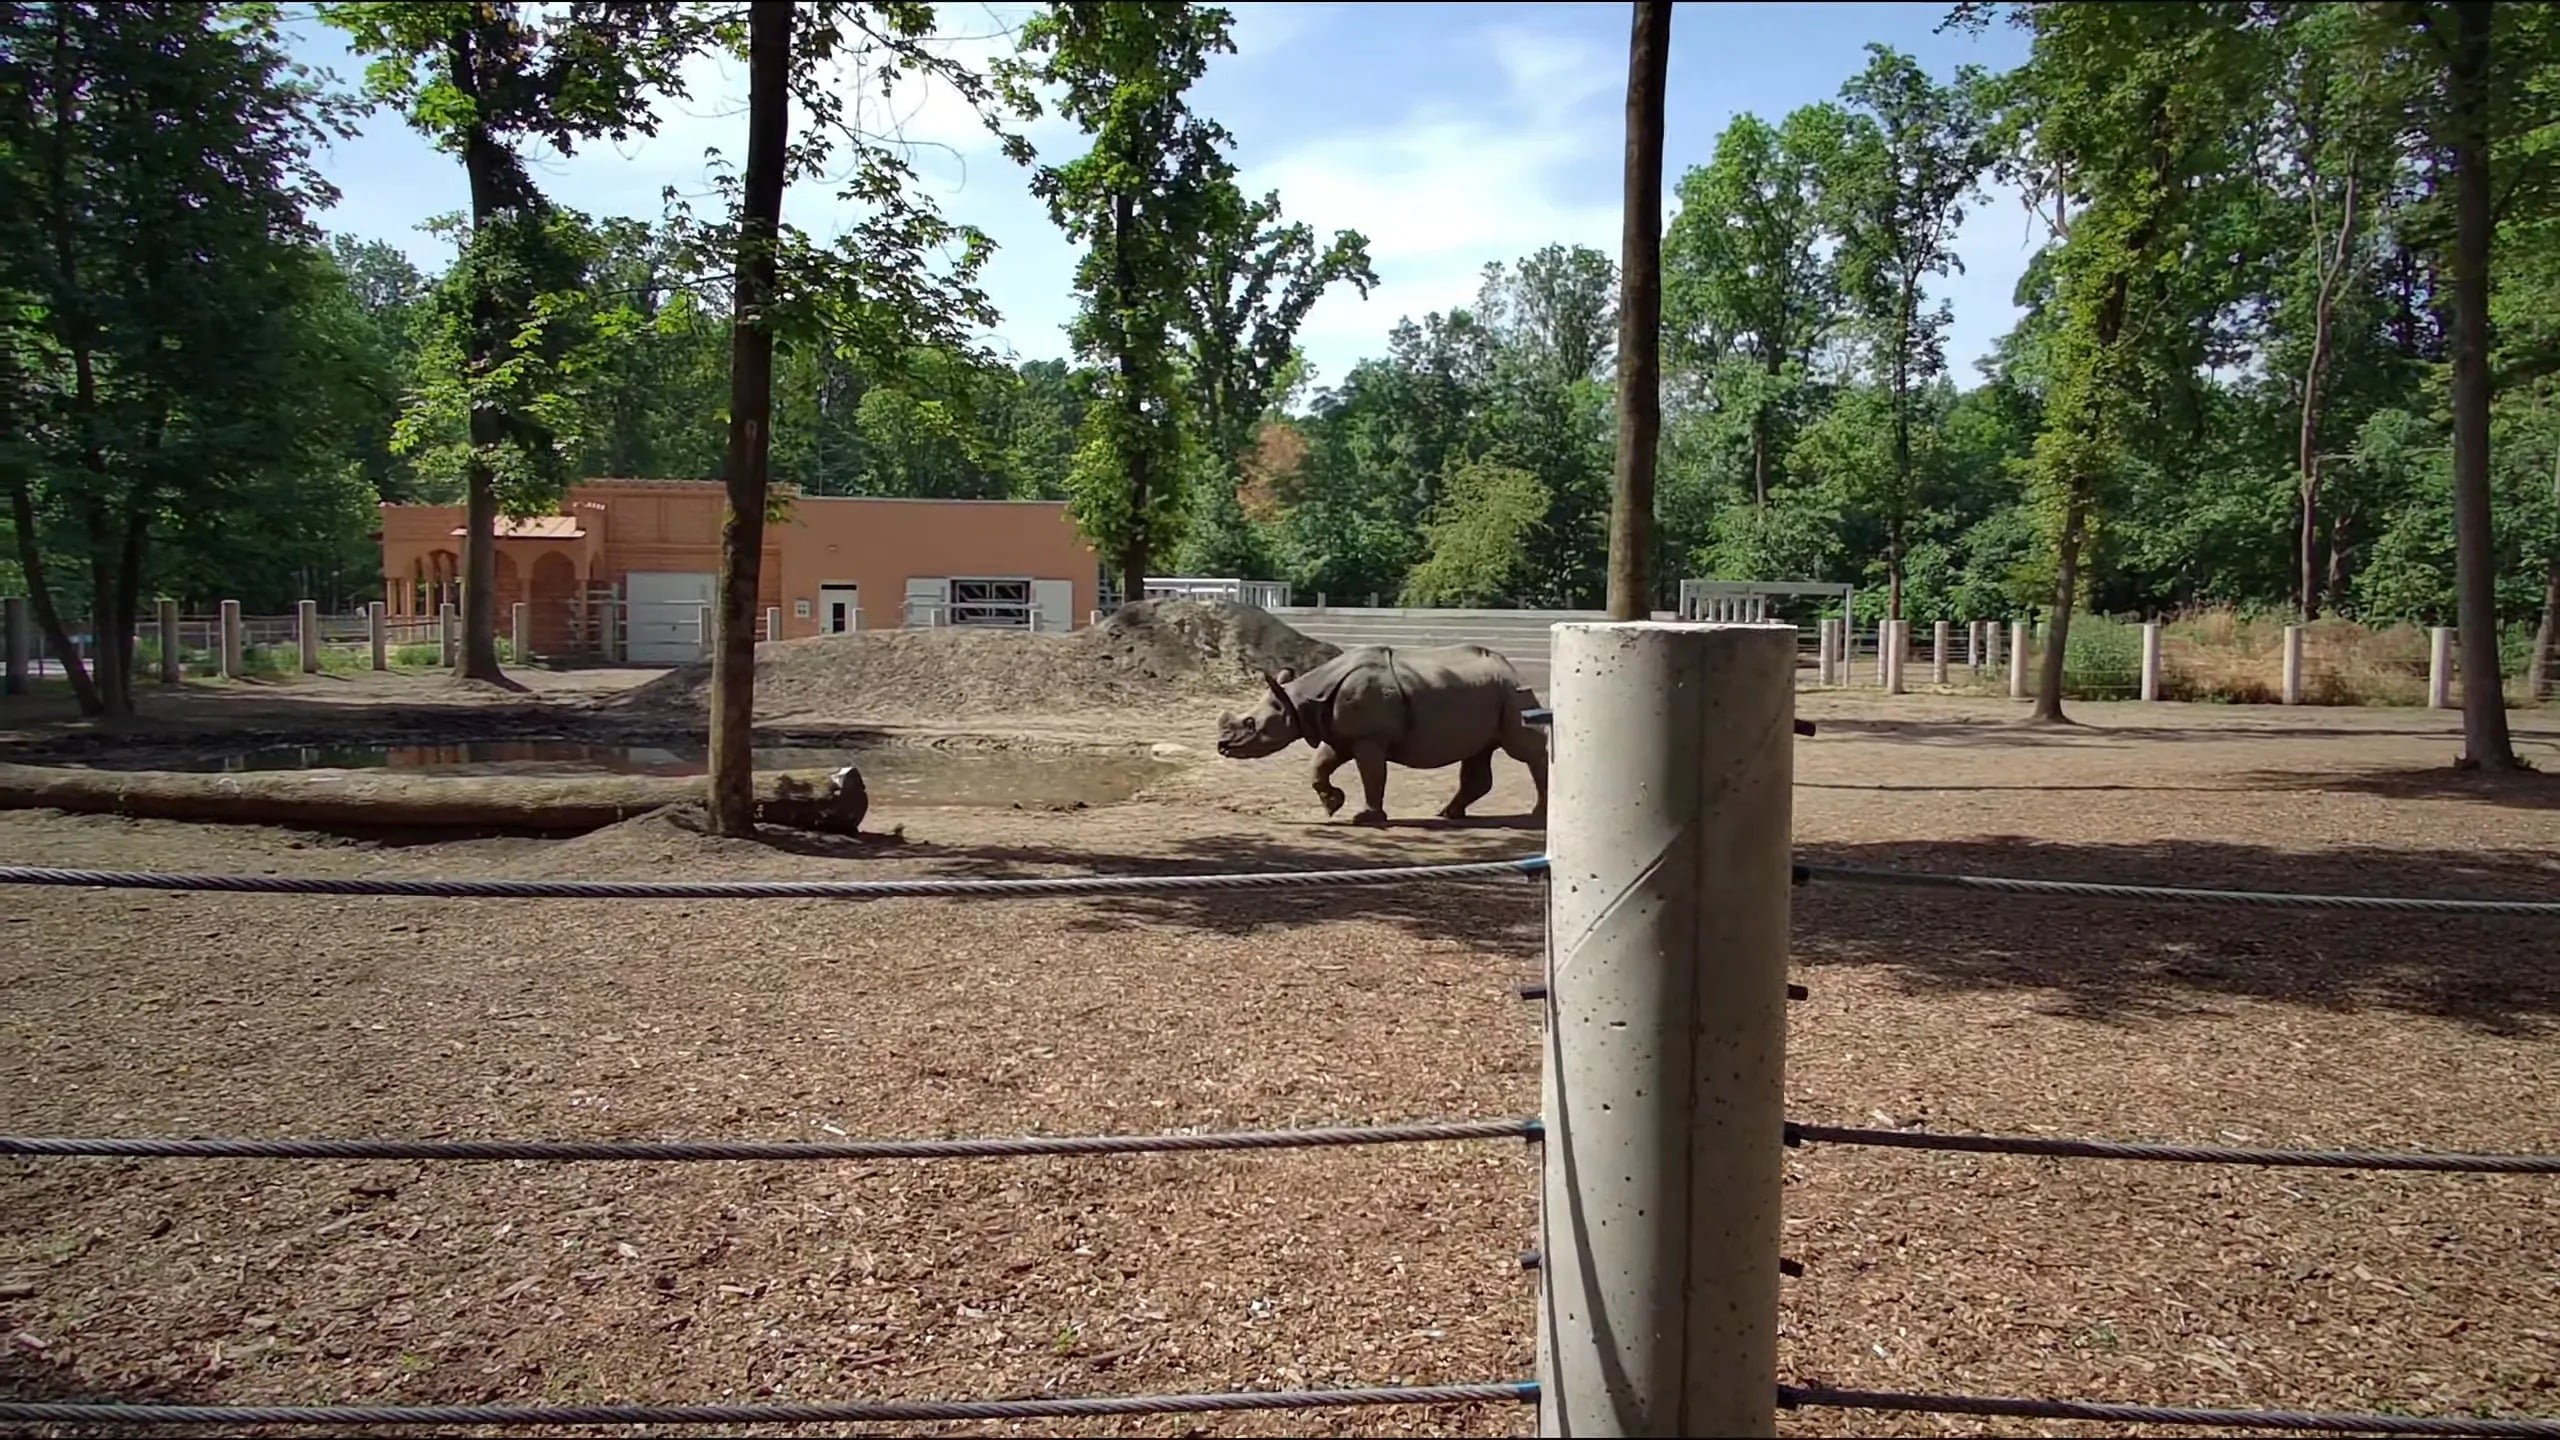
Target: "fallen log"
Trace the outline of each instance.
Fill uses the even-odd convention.
[[[382,770],[267,772],[212,774],[107,770],[0,764],[0,809],[46,809],[134,818],[330,829],[469,829],[571,834],[589,832],[666,806],[707,802],[707,778],[620,775],[540,777],[433,776]],[[757,775],[758,817],[762,823],[847,834],[857,830],[868,803],[858,773],[848,773],[847,795],[832,794],[829,771],[776,771]]]

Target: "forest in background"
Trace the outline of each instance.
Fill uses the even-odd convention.
[[[2560,588],[2560,216],[2552,202],[2560,27],[2544,6],[2494,6],[2481,73],[2461,82],[2457,4],[1960,6],[1948,23],[2029,25],[2032,58],[2016,72],[1935,74],[1880,46],[1829,102],[1731,122],[1705,165],[1675,178],[1662,250],[1663,394],[1652,584],[1664,602],[1684,575],[1860,582],[1872,613],[1961,620],[2049,610],[2065,562],[2082,605],[2115,616],[2204,610],[2452,624],[2456,610],[2453,406],[2457,163],[2475,131],[2489,161],[2489,510],[2495,610],[2514,654],[2549,652]],[[461,499],[477,475],[499,507],[539,512],[576,476],[719,477],[730,437],[737,183],[704,216],[586,217],[543,200],[513,149],[642,132],[685,53],[747,43],[741,6],[364,6],[322,7],[375,62],[360,96],[295,71],[268,6],[0,4],[0,175],[31,202],[0,215],[1,453],[10,490],[0,592],[41,592],[63,625],[87,624],[147,593],[345,607],[377,594],[376,502]],[[1304,592],[1439,605],[1597,606],[1606,573],[1618,271],[1605,253],[1561,243],[1489,266],[1474,305],[1407,318],[1346,376],[1309,376],[1293,336],[1322,294],[1374,286],[1360,235],[1320,236],[1236,185],[1225,133],[1180,97],[1227,35],[1223,11],[1181,3],[1128,6],[1087,35],[1067,7],[1010,62],[973,74],[934,54],[929,6],[818,5],[801,34],[935,68],[1004,133],[1044,85],[1094,142],[1063,163],[1011,142],[1069,237],[1087,241],[1084,314],[1061,358],[995,356],[977,338],[998,320],[974,279],[991,238],[939,220],[891,143],[836,122],[838,152],[790,163],[846,177],[870,216],[844,237],[787,235],[774,314],[770,479],[812,494],[1069,498],[1116,579],[1134,544],[1158,572],[1286,578]],[[318,232],[329,190],[309,154],[364,106],[389,104],[462,155],[480,214],[440,221],[457,253],[443,273],[420,273],[396,247]],[[1993,182],[2024,195],[2043,243],[2019,288],[2025,315],[1972,377],[1944,356],[1952,234]],[[1108,101],[1136,53],[1169,102],[1147,134],[1117,134]],[[438,44],[477,33],[472,116],[457,120]],[[815,49],[790,61],[801,98],[825,103]]]

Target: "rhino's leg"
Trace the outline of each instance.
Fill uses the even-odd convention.
[[[1358,770],[1366,806],[1353,817],[1353,824],[1372,825],[1384,824],[1387,818],[1383,806],[1388,770],[1388,760],[1385,745],[1374,741],[1367,741],[1355,745],[1352,758]]]
[[[1329,743],[1319,747],[1313,771],[1313,786],[1328,816],[1337,813],[1346,798],[1343,791],[1332,783],[1332,776],[1349,759]]]
[[[1490,748],[1461,762],[1458,792],[1439,813],[1442,818],[1454,820],[1463,818],[1469,806],[1484,797],[1492,788],[1492,763],[1494,748]]]
[[[1531,817],[1532,821],[1544,821],[1547,810],[1548,773],[1548,754],[1545,734],[1537,727],[1526,722],[1516,709],[1507,718],[1499,744],[1502,749],[1529,770],[1535,785],[1537,798]]]

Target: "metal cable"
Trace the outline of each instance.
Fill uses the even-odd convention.
[[[1809,878],[1853,884],[1901,888],[1965,890],[2057,895],[2075,898],[2290,908],[2540,917],[2560,917],[2560,901],[2542,901],[2346,895],[2221,890],[1931,873],[1830,865],[1798,865],[1798,873]]]
[[[1784,1141],[1791,1146],[1804,1142],[1916,1150],[2095,1159],[2355,1170],[2560,1175],[2560,1155],[2329,1151],[2183,1145],[2019,1136],[1969,1135],[1787,1123]]]
[[[26,1137],[0,1135],[0,1155],[153,1158],[508,1161],[835,1161],[1101,1155],[1308,1148],[1487,1139],[1542,1139],[1542,1121],[1526,1118],[1186,1134],[979,1138],[794,1141],[585,1141]]]
[[[2000,1397],[1913,1394],[1780,1385],[1777,1398],[1782,1408],[1817,1407],[1993,1417],[2101,1421],[2140,1425],[2402,1435],[2512,1437],[2560,1437],[2560,1418],[2505,1419],[2283,1410],[2240,1410]]]
[[[1340,887],[1494,878],[1543,873],[1548,857],[1538,855],[1498,861],[1336,870],[1245,873],[1005,878],[931,878],[861,881],[725,881],[663,882],[547,880],[456,880],[223,875],[0,866],[0,884],[229,893],[528,899],[712,899],[1130,895],[1162,892]]]
[[[218,1425],[478,1425],[482,1426],[798,1424],[1054,1418],[1399,1405],[1435,1405],[1536,1401],[1535,1381],[1427,1386],[1159,1395],[941,1401],[694,1404],[212,1405],[0,1401],[0,1422]]]

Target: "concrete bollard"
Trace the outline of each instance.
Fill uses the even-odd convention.
[[[766,621],[764,638],[768,641],[777,641],[781,639],[781,610],[777,607],[768,607],[765,615]]]
[[[2427,690],[2429,708],[2442,709],[2451,708],[2451,683],[2453,671],[2453,647],[2455,632],[2452,627],[2429,627],[2429,664]]]
[[[319,609],[316,600],[306,599],[296,602],[296,628],[301,673],[314,674],[320,670],[320,624]]]
[[[240,679],[245,671],[245,653],[241,607],[237,600],[226,599],[219,603],[219,644],[222,676],[226,679]]]
[[[159,680],[162,684],[175,685],[182,682],[184,653],[180,604],[174,599],[161,598],[155,604],[155,621],[160,640]]]
[[[701,659],[707,663],[713,658],[714,616],[714,607],[707,605],[697,605],[697,637],[701,648]]]
[[[2016,621],[2011,624],[2008,650],[2009,692],[2012,699],[2027,698],[2027,671],[2031,653],[2028,622]]]
[[[1540,1435],[1773,1435],[1783,1168],[1782,1116],[1790,864],[1794,639],[1783,626],[1561,623],[1554,627],[1555,725],[1546,1036],[1544,1048],[1538,1431]]]
[[[2162,625],[2158,622],[2147,622],[2142,627],[2140,673],[2140,699],[2145,702],[2155,702],[2159,699],[2162,670]]]
[[[530,604],[519,600],[511,605],[510,634],[513,663],[520,665],[525,664],[530,654]]]
[[[459,635],[456,604],[450,601],[440,604],[438,618],[438,641],[440,649],[440,663],[447,668],[455,667],[458,661]]]
[[[29,626],[28,601],[22,596],[0,597],[0,652],[5,652],[5,667],[0,669],[0,693],[14,695],[27,693],[33,648]]]
[[[2287,625],[2282,632],[2282,663],[2281,695],[2282,703],[2289,706],[2303,704],[2303,627],[2299,625]]]
[[[1891,695],[1905,694],[1905,667],[1907,660],[1909,625],[1907,620],[1892,619],[1884,622],[1880,628],[1880,657],[1879,666],[1883,688]]]
[[[387,606],[383,600],[370,601],[367,608],[368,638],[371,668],[378,673],[389,669]]]
[[[1945,687],[1949,681],[1951,623],[1942,620],[1933,622],[1932,684]]]

